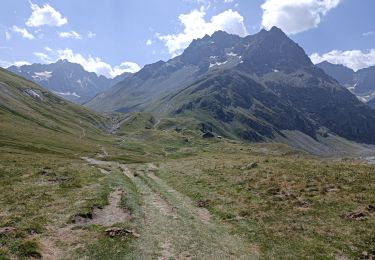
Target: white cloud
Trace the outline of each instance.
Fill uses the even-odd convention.
[[[334,50],[324,54],[320,54],[316,53],[311,54],[310,58],[314,64],[319,63],[323,61],[327,61],[334,64],[342,64],[356,71],[360,69],[375,65],[375,49],[371,49],[370,51],[366,52],[359,50],[350,50],[346,51]]]
[[[137,72],[141,69],[139,65],[133,62],[124,62],[119,65],[120,66],[115,66],[113,70],[113,75],[120,75],[126,72],[133,73]]]
[[[26,61],[17,61],[13,63],[7,61],[1,60],[0,61],[0,67],[5,68],[7,68],[13,65],[18,66],[27,65],[31,65],[31,63]]]
[[[6,68],[12,65],[13,64],[7,61],[1,60],[0,58],[0,67],[5,68]]]
[[[58,34],[60,38],[67,38],[82,39],[82,36],[80,34],[73,30],[65,32],[59,32]]]
[[[317,27],[321,21],[321,18],[338,5],[343,0],[271,0],[267,0],[260,6],[263,10],[262,25],[264,28],[269,29],[273,26],[276,26],[282,29],[286,34],[294,34]]]
[[[212,35],[215,31],[222,30],[229,33],[244,36],[248,34],[245,26],[243,17],[236,11],[230,9],[212,17],[207,23],[204,18],[206,14],[203,7],[199,10],[194,10],[187,14],[180,14],[179,19],[184,28],[183,33],[166,35],[155,34],[159,39],[164,42],[169,52],[173,57],[179,54],[191,43],[193,39],[202,38],[205,34]]]
[[[66,59],[71,62],[81,64],[88,72],[94,72],[99,75],[104,75],[104,76],[112,78],[121,74],[124,72],[136,72],[140,70],[138,64],[131,62],[124,62],[119,65],[112,68],[112,66],[107,63],[103,61],[99,58],[90,56],[86,58],[82,55],[78,53],[74,53],[71,49],[64,49],[62,50],[57,50],[58,59]]]
[[[52,52],[53,51],[50,47],[46,46],[44,49],[49,52]]]
[[[235,1],[233,0],[224,0],[224,3],[233,3]]]
[[[33,54],[38,58],[44,63],[51,63],[55,61],[53,59],[49,57],[50,56],[46,54],[41,52],[34,52]]]
[[[364,33],[361,35],[365,37],[373,35],[375,33],[373,31],[369,31]]]
[[[146,42],[146,45],[149,46],[153,44],[152,40],[150,39],[149,38]]]
[[[20,34],[23,38],[30,39],[35,39],[34,35],[33,35],[26,30],[25,28],[21,28],[17,26],[14,25],[11,29],[13,32]]]
[[[68,23],[66,22],[68,22],[67,18],[62,16],[61,14],[48,4],[44,4],[43,7],[38,6],[38,5],[31,2],[30,1],[30,6],[33,12],[32,13],[28,20],[27,19],[26,25],[30,27],[37,27],[45,25],[52,26],[56,26],[58,27]]]
[[[87,37],[90,39],[94,38],[96,35],[96,34],[90,31],[87,33]]]
[[[11,38],[11,33],[10,35],[9,31],[5,31],[5,38],[6,40],[10,40]]]
[[[24,65],[31,65],[31,63],[26,61],[17,61],[12,64],[18,67]]]

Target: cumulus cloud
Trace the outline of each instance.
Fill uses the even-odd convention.
[[[12,64],[16,66],[17,66],[17,67],[25,65],[31,65],[31,63],[26,61],[17,61]]]
[[[68,23],[68,21],[66,17],[64,17],[57,11],[51,6],[48,4],[46,4],[41,7],[34,3],[30,2],[30,6],[32,10],[32,13],[28,20],[26,21],[26,25],[30,27],[37,27],[45,25],[52,26],[56,26],[58,27]]]
[[[13,65],[18,66],[27,65],[31,65],[31,63],[26,61],[17,61],[13,63],[7,61],[1,60],[0,61],[0,67],[5,68],[7,68]]]
[[[87,37],[90,39],[94,38],[96,35],[96,34],[90,31],[87,33]]]
[[[134,73],[139,71],[141,69],[139,65],[137,63],[131,62],[124,62],[119,65],[120,66],[115,66],[113,69],[113,75],[115,76],[120,75],[126,72],[130,73]]]
[[[373,31],[369,31],[364,33],[361,35],[365,37],[373,35],[375,33]]]
[[[69,38],[78,39],[82,39],[82,36],[78,33],[77,32],[72,30],[73,31],[59,32],[58,34],[60,38]]]
[[[277,26],[283,30],[286,34],[294,34],[317,27],[321,21],[321,18],[326,15],[329,11],[337,6],[342,0],[271,0],[267,0],[260,6],[263,10],[262,23],[263,28],[269,29],[273,26]]]
[[[13,32],[20,34],[23,38],[30,39],[35,39],[34,35],[28,32],[27,29],[18,27],[19,26],[14,25],[11,29]]]
[[[1,60],[0,58],[0,67],[5,68],[6,68],[12,65],[13,64],[7,61]]]
[[[345,51],[337,50],[333,50],[327,53],[321,54],[315,53],[311,54],[310,58],[314,64],[319,63],[323,61],[327,61],[334,64],[341,64],[351,68],[356,71],[360,69],[375,65],[375,49],[371,49],[370,51],[366,52],[359,50],[351,50]]]
[[[149,38],[146,42],[146,45],[149,46],[153,44],[152,40],[150,39]]]
[[[34,52],[34,54],[41,62],[46,63],[52,63],[58,60],[62,60],[66,59],[70,62],[80,64],[85,70],[90,72],[94,72],[98,75],[102,75],[106,77],[111,78],[123,74],[124,72],[128,72],[133,73],[137,72],[142,68],[136,63],[127,61],[123,62],[119,65],[113,67],[109,64],[105,62],[101,59],[97,57],[92,57],[91,55],[87,57],[79,53],[75,53],[72,49],[64,49],[54,50],[48,47],[43,48],[48,53],[40,52]]]
[[[9,31],[5,31],[5,38],[6,40],[10,40],[11,38],[11,33],[10,35]]]
[[[180,22],[184,28],[183,32],[176,34],[162,35],[158,34],[156,35],[160,40],[164,42],[170,54],[173,56],[179,55],[194,39],[203,38],[206,34],[211,35],[216,31],[222,30],[232,34],[243,36],[247,35],[248,33],[244,24],[244,18],[236,11],[229,9],[213,17],[208,21],[205,20],[206,13],[202,7],[200,10],[194,10],[187,14],[181,14],[179,17]]]
[[[44,63],[50,63],[54,62],[54,60],[46,54],[41,52],[34,52],[33,54],[38,58]]]

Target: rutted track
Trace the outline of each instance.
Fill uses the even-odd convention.
[[[141,231],[140,237],[134,241],[134,258],[139,259],[253,259],[257,258],[246,240],[240,237],[230,234],[225,227],[219,224],[209,213],[207,209],[196,207],[192,201],[187,197],[179,193],[155,175],[155,166],[151,164],[135,165],[127,165],[114,162],[104,162],[96,160],[89,160],[90,163],[100,165],[111,163],[114,166],[119,167],[122,171],[136,186],[142,198],[142,208],[144,219]]]

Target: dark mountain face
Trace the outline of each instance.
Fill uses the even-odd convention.
[[[362,95],[369,95],[374,94],[374,98],[375,96],[375,66],[370,67],[362,69],[357,71],[354,76],[355,92]]]
[[[40,64],[24,65],[19,67],[15,66],[8,67],[8,70],[21,76],[33,81],[38,84],[52,91],[56,94],[67,99],[78,103],[82,103],[92,98],[99,93],[106,90],[118,82],[123,80],[130,74],[123,74],[113,79],[109,79],[103,76],[98,76],[92,72],[87,72],[80,64],[71,63],[66,60],[60,60],[55,63],[49,64]]]
[[[220,31],[214,33],[211,37],[206,35],[204,38],[193,41],[183,54],[166,62],[160,61],[150,65],[145,66],[142,70],[121,82],[109,90],[90,101],[87,105],[88,106],[99,111],[126,111],[138,109],[143,109],[145,104],[147,104],[159,97],[192,84],[200,77],[212,72],[237,67],[245,71],[250,71],[257,74],[262,74],[273,71],[292,71],[297,68],[301,67],[312,66],[311,62],[302,49],[297,44],[292,41],[279,29],[275,27],[268,31],[263,30],[257,34],[243,38]]]
[[[353,86],[354,76],[355,72],[353,70],[342,65],[334,64],[325,61],[316,65],[317,66],[325,71],[325,73],[326,73],[331,76],[335,79],[342,85],[349,88]]]
[[[355,72],[353,70],[346,67],[342,65],[336,65],[325,61],[316,65],[323,69],[327,74],[331,76],[335,79],[341,84],[346,87],[356,95],[363,101],[367,101],[375,97],[375,66],[370,67],[359,70]]]
[[[371,99],[371,100],[366,103],[371,107],[375,109],[375,99]]]
[[[152,112],[158,116],[185,116],[194,117],[222,135],[237,137],[248,140],[264,140],[283,134],[282,130],[296,130],[315,138],[319,129],[327,128],[332,132],[349,139],[361,142],[375,143],[375,113],[335,80],[319,68],[313,65],[303,49],[290,39],[279,29],[275,27],[268,31],[263,30],[257,34],[243,38],[218,31],[212,35],[192,42],[182,55],[165,62],[160,62],[147,66],[139,72],[124,80],[108,91],[98,96],[88,103],[91,108],[107,111],[118,111],[141,110]]]

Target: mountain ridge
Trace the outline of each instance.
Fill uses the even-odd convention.
[[[321,128],[333,133],[354,141],[375,143],[375,138],[372,134],[375,130],[375,114],[370,108],[363,104],[344,87],[318,67],[314,65],[301,47],[289,38],[276,26],[268,31],[263,30],[256,34],[247,36],[243,38],[220,31],[192,42],[182,54],[166,62],[162,61],[146,66],[141,70],[90,101],[85,105],[100,111],[144,111],[154,113],[157,117],[174,116],[189,116],[198,119],[204,124],[209,124],[211,129],[222,135],[253,141],[272,139],[284,130],[297,130],[315,138]],[[275,100],[271,104],[268,99]]]
[[[26,78],[52,91],[56,94],[64,98],[79,104],[81,104],[89,100],[94,97],[99,93],[105,91],[113,85],[129,76],[129,73],[125,73],[112,79],[107,78],[101,75],[98,76],[96,73],[87,71],[79,64],[60,59],[54,63],[46,64],[35,63],[30,65],[12,66],[6,69],[18,75]]]
[[[327,61],[324,61],[316,65],[317,66],[323,69],[326,73],[334,78],[341,84],[348,88],[351,92],[358,96],[360,100],[366,103],[375,98],[375,66],[372,66],[355,71],[343,65],[339,64],[333,64]],[[371,103],[368,104],[371,105]]]

